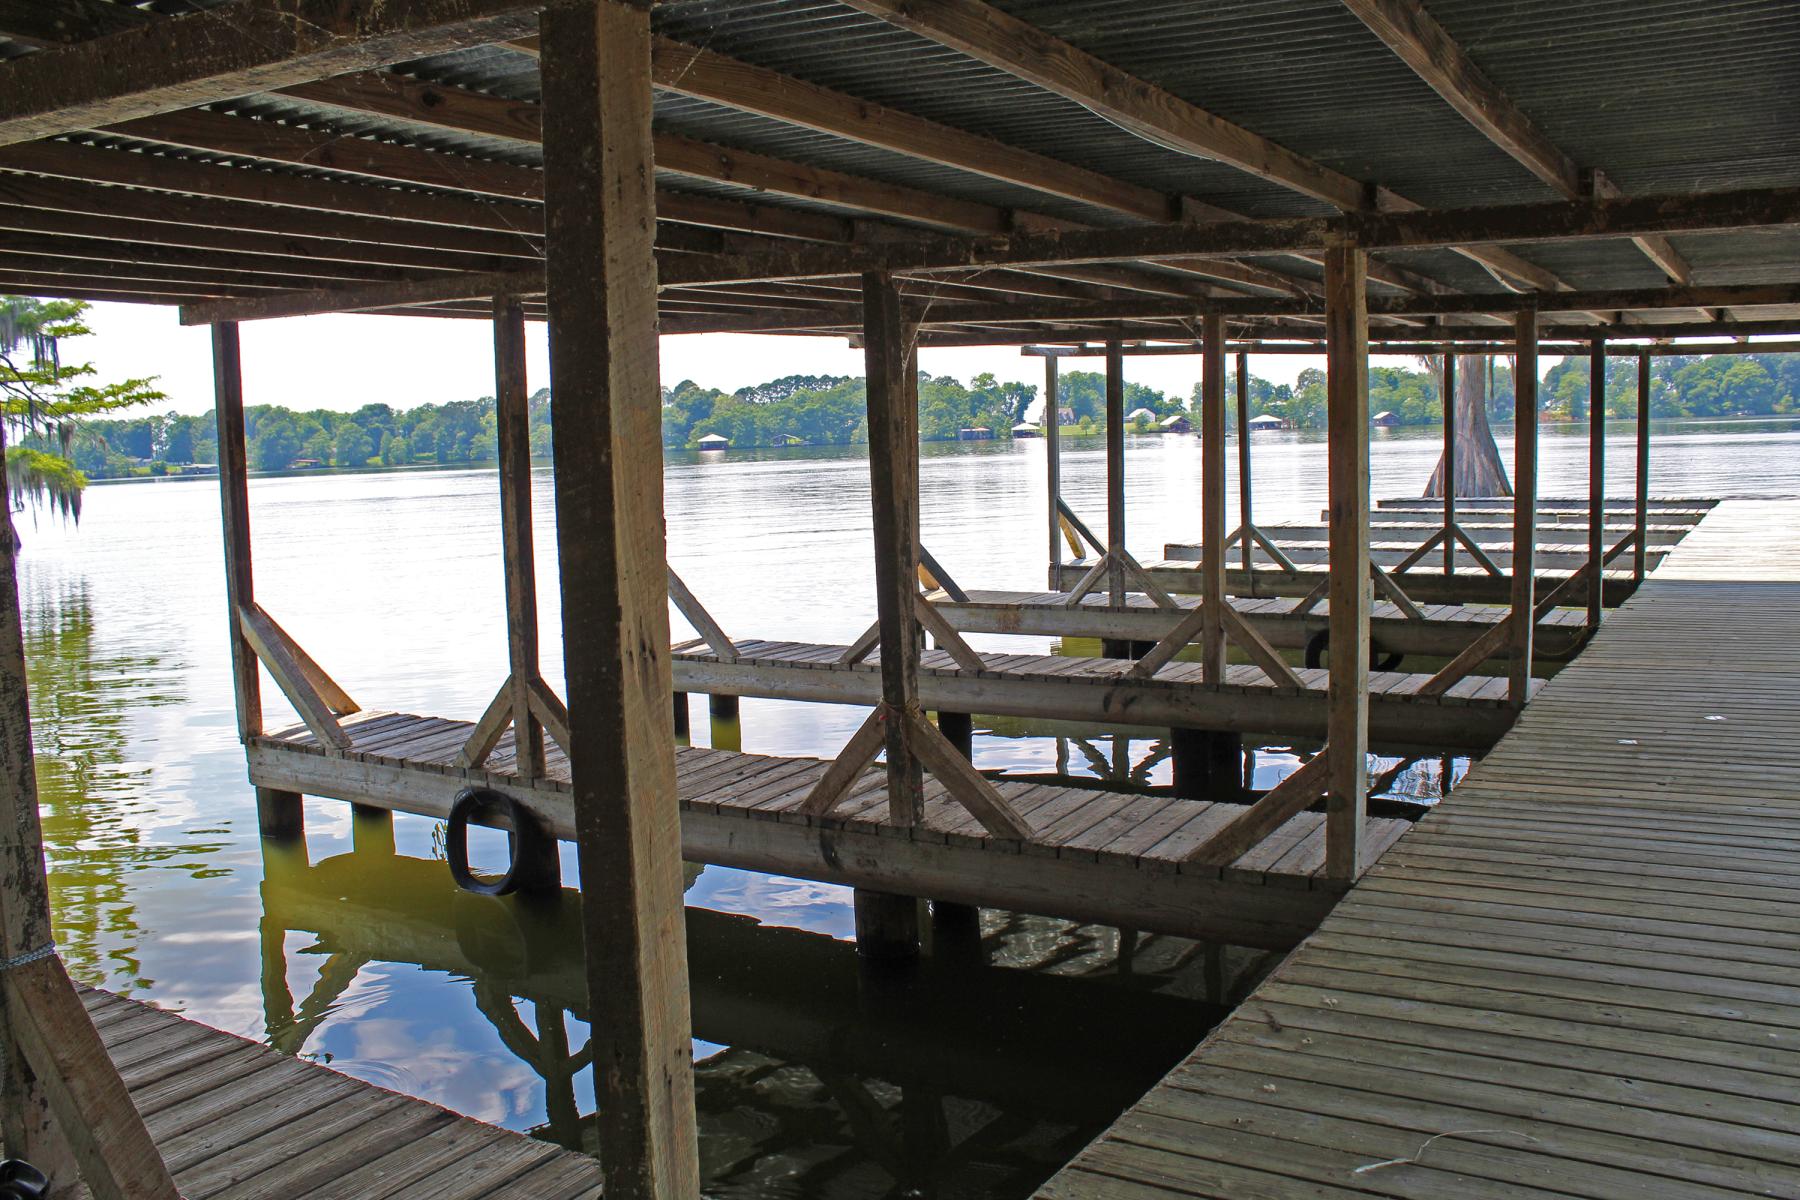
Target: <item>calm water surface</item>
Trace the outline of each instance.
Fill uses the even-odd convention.
[[[231,708],[216,482],[197,479],[92,488],[79,529],[22,517],[26,631],[53,893],[64,951],[76,975],[474,1116],[574,1145],[592,1138],[574,902],[535,907],[459,894],[449,883],[435,823],[400,816],[389,835],[336,802],[309,802],[305,852],[262,846]],[[688,888],[703,1156],[711,1195],[1023,1196],[1186,1051],[1270,963],[1267,954],[1156,937],[1122,940],[1119,931],[987,912],[979,940],[946,938],[918,979],[876,987],[856,969],[846,889],[707,867]],[[259,478],[251,483],[257,597],[364,706],[475,718],[506,673],[495,476],[481,470]],[[860,450],[675,456],[666,466],[670,560],[730,634],[849,641],[874,618],[867,466]],[[965,586],[1037,590],[1045,583],[1044,443],[926,446],[922,515],[925,544]],[[1800,493],[1800,426],[1765,423],[1659,428],[1652,465],[1654,493],[1722,496]],[[1160,743],[1137,732],[977,721],[978,766],[1168,781]],[[1199,443],[1193,437],[1141,438],[1127,448],[1129,543],[1141,559],[1198,534]],[[863,717],[857,709],[745,700],[740,722],[708,724],[697,702],[694,740],[772,754],[834,754]],[[1316,437],[1275,433],[1254,441],[1258,521],[1315,520],[1324,501],[1325,455]],[[1437,457],[1436,433],[1377,434],[1373,493],[1416,495]],[[549,474],[535,478],[546,677],[561,690]],[[1064,496],[1094,527],[1104,521],[1101,447],[1075,442],[1064,450]],[[1576,432],[1549,428],[1542,449],[1544,495],[1584,495],[1586,444]],[[1609,492],[1630,494],[1632,453],[1625,428],[1610,447]],[[1279,748],[1258,758],[1261,787],[1293,766]],[[1435,763],[1424,766],[1411,790],[1427,801],[1436,793]],[[290,720],[273,687],[264,687],[271,725]],[[1033,649],[1033,639],[976,638],[977,643]]]

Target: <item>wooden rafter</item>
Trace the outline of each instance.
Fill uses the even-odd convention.
[[[1418,0],[1343,0],[1344,4],[1416,74],[1491,141],[1566,198],[1575,200],[1590,193],[1611,199],[1622,194],[1601,172],[1586,171],[1532,121],[1528,115],[1479,67]],[[1685,260],[1664,237],[1652,235],[1632,239],[1675,283],[1688,283],[1692,275]]]
[[[535,27],[537,5],[519,0],[394,0],[378,5],[347,5],[338,0],[236,0],[211,10],[166,18],[10,61],[0,68],[0,144],[32,140],[155,113],[191,107],[346,71],[362,69],[527,34]]]
[[[1311,160],[1112,65],[980,0],[843,0],[847,4],[1065,97],[1107,120],[1177,152],[1220,161],[1348,212],[1366,209],[1408,210],[1419,206],[1389,189],[1368,185]],[[1562,290],[1566,285],[1552,273],[1506,250],[1484,246],[1455,246],[1455,250],[1482,264],[1505,283],[1515,280],[1538,291]]]

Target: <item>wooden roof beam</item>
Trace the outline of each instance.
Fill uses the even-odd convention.
[[[1225,163],[1348,212],[1370,209],[1401,212],[1418,206],[1388,189],[1363,183],[1310,160],[1133,75],[980,0],[842,0],[846,4],[1060,95],[1117,125],[1172,150]],[[1549,272],[1506,250],[1452,247],[1502,276],[1502,282],[1548,291],[1567,290],[1568,285]]]
[[[1343,0],[1347,8],[1442,98],[1490,140],[1567,199],[1579,199],[1590,193],[1603,198],[1616,198],[1622,194],[1601,172],[1587,172],[1532,121],[1479,67],[1418,0]],[[1686,262],[1664,237],[1633,238],[1642,251],[1676,283],[1688,283],[1692,276]]]
[[[0,64],[0,146],[271,90],[312,79],[526,35],[535,29],[540,0],[391,0],[378,4],[346,4],[339,0],[233,0],[214,9],[160,19]]]
[[[0,35],[41,47],[76,43],[138,27],[155,18],[134,8],[101,0],[0,0]]]

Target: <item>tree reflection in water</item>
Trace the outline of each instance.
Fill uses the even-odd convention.
[[[23,621],[37,775],[52,903],[61,955],[77,978],[111,978],[117,990],[149,988],[154,982],[141,976],[140,948],[146,933],[138,926],[134,889],[150,885],[152,869],[178,869],[196,879],[225,871],[209,857],[224,844],[183,839],[179,844],[159,839],[137,819],[153,813],[146,796],[154,764],[130,757],[130,726],[135,712],[186,702],[179,685],[185,670],[161,655],[116,652],[98,635],[86,580],[61,578],[54,585],[27,578]]]

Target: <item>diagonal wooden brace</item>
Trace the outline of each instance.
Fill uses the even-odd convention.
[[[1030,828],[983,775],[920,713],[913,711],[905,714],[912,731],[915,752],[921,764],[943,784],[951,797],[967,809],[986,830],[995,837],[1026,840],[1031,836]]]
[[[455,761],[456,766],[466,769],[482,766],[514,719],[514,680],[510,674],[503,683],[465,742]]]
[[[983,660],[924,596],[914,593],[914,611],[916,620],[937,643],[939,648],[945,650],[962,670],[978,674],[984,670]]]
[[[670,597],[677,608],[702,637],[722,662],[735,662],[739,656],[736,646],[672,568],[667,570],[667,584]]]
[[[891,710],[883,703],[876,706],[799,806],[800,811],[809,816],[824,816],[843,800],[858,777],[871,766],[886,744],[886,726]]]
[[[1220,615],[1228,637],[1237,643],[1274,684],[1299,690],[1305,686],[1300,677],[1256,629],[1252,626],[1228,602],[1221,608]]]
[[[1324,792],[1329,781],[1328,770],[1330,748],[1326,747],[1190,853],[1185,861],[1198,864],[1224,866],[1236,860],[1289,820],[1316,802]]]

